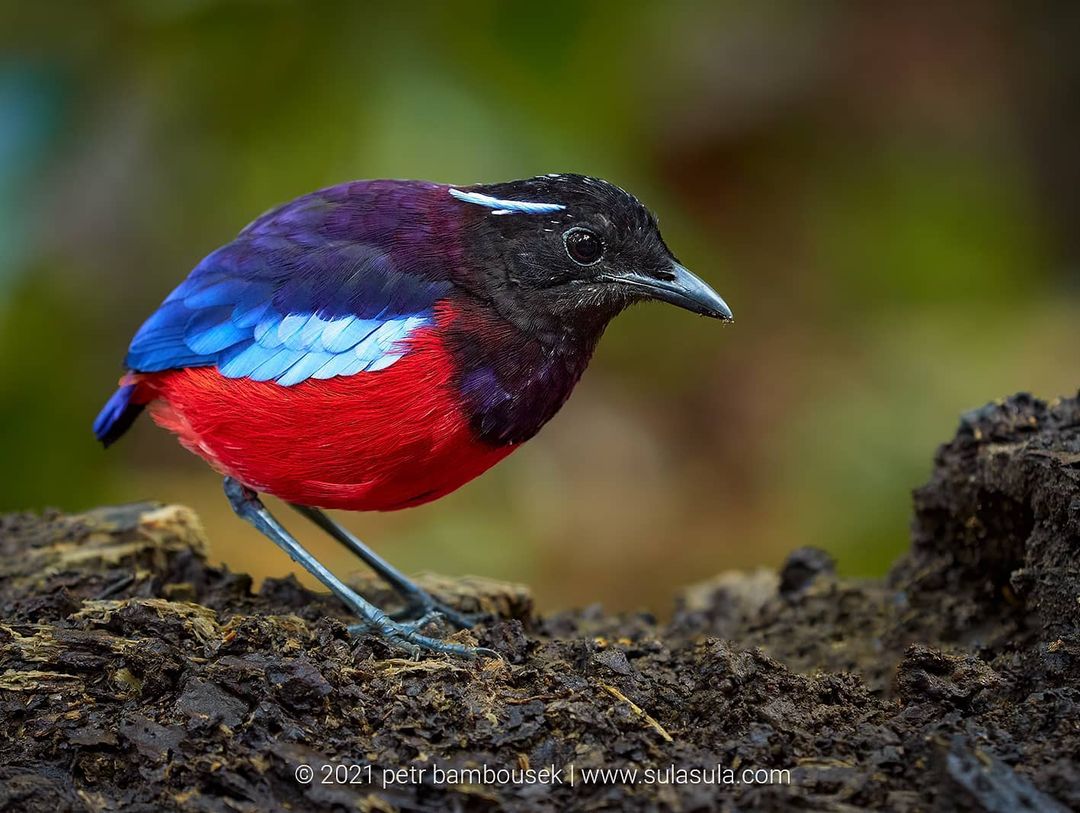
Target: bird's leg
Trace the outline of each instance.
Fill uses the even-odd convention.
[[[419,635],[419,625],[395,622],[380,609],[366,600],[342,582],[312,556],[268,511],[256,493],[231,477],[226,477],[224,483],[225,492],[231,506],[237,515],[251,524],[286,552],[293,561],[301,565],[349,607],[363,621],[360,630],[377,634],[399,647],[415,654],[421,649],[469,658],[484,657],[500,657],[493,650],[466,646]]]
[[[372,550],[354,535],[317,508],[291,503],[293,508],[306,517],[359,557],[406,601],[408,617],[426,617],[437,613],[459,628],[472,628],[474,620],[433,597]]]

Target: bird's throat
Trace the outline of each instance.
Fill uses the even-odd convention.
[[[457,383],[465,412],[478,439],[494,446],[519,444],[533,437],[562,407],[586,368],[604,327],[586,333],[568,332],[553,336],[549,334],[530,334],[485,311],[471,312],[459,311],[446,333],[458,370]]]

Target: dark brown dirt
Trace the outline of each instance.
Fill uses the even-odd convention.
[[[430,582],[458,607],[490,615],[474,639],[503,653],[506,661],[403,660],[374,639],[351,639],[342,607],[287,580],[271,581],[252,595],[250,578],[207,565],[205,539],[192,512],[179,506],[128,506],[81,515],[7,516],[0,526],[0,808],[23,811],[521,810],[1061,810],[1080,808],[1080,403],[1016,397],[965,416],[954,440],[939,450],[931,480],[916,493],[912,549],[883,583],[838,580],[824,553],[796,550],[781,574],[725,575],[683,591],[672,623],[660,626],[647,615],[611,617],[595,610],[537,618],[524,588],[474,580]],[[537,770],[549,766],[562,773],[530,783],[448,773],[458,769]],[[790,770],[790,783],[724,782],[748,768]],[[595,767],[638,769],[637,781],[600,781],[584,773]],[[669,771],[717,768],[721,774],[683,783]],[[312,766],[313,782],[296,781],[300,765]]]

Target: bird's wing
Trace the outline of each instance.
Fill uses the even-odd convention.
[[[294,385],[310,378],[322,379],[384,369],[408,352],[402,341],[433,321],[433,306],[452,286],[439,271],[379,246],[387,242],[388,218],[396,228],[408,228],[408,206],[388,214],[385,195],[334,194],[338,189],[303,197],[258,219],[235,240],[205,258],[139,329],[129,348],[125,366],[136,372],[154,372],[187,367],[216,366],[223,376]]]

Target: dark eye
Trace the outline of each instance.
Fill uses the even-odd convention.
[[[579,227],[575,227],[566,231],[563,236],[566,251],[568,255],[575,263],[585,266],[592,265],[599,261],[603,254],[604,246],[602,239],[591,230]]]

